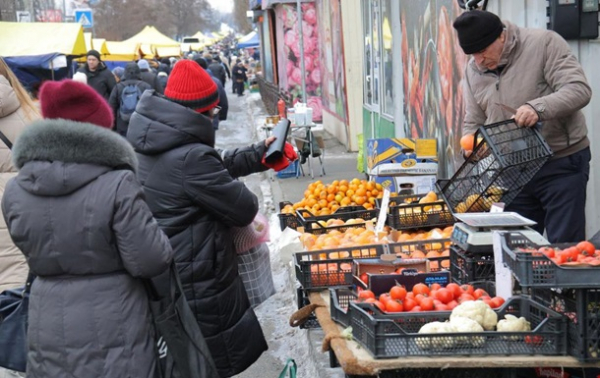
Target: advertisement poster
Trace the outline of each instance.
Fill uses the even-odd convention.
[[[462,11],[455,0],[401,1],[400,19],[402,31],[401,50],[403,74],[405,129],[407,136],[414,138],[437,138],[440,163],[440,177],[448,177],[463,160],[460,154],[460,142],[464,111],[462,82],[467,59],[459,45],[451,23]]]
[[[279,86],[282,90],[289,93],[293,102],[302,100],[302,74],[300,60],[299,32],[297,25],[297,13],[295,5],[283,4],[277,7],[277,40],[284,43],[277,43],[278,53]],[[321,71],[319,42],[316,7],[314,3],[306,3],[302,6],[302,23],[304,43],[305,73],[307,105],[313,109],[313,121],[322,122],[321,77]]]
[[[344,66],[340,0],[317,0],[317,6],[319,17],[319,35],[321,42],[321,77],[322,99],[323,109],[336,116],[343,121],[347,120]]]

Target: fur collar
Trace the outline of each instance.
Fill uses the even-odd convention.
[[[134,150],[126,140],[113,131],[91,124],[71,121],[62,119],[37,121],[25,129],[15,142],[12,153],[13,161],[16,167],[20,169],[26,163],[30,161],[59,161],[67,163],[84,163],[136,171],[138,163]]]

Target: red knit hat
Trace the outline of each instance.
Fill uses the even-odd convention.
[[[175,64],[171,73],[169,76],[164,94],[167,99],[193,109],[201,113],[209,110],[217,106],[219,99],[217,86],[209,74],[196,63],[192,60],[181,60]]]
[[[85,122],[107,128],[112,128],[113,124],[113,116],[112,111],[105,99],[101,96],[91,87],[82,83],[68,79],[60,81],[47,81],[43,83],[39,92],[42,116],[47,119],[63,119],[81,122]]]

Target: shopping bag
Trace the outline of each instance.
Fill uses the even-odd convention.
[[[8,290],[0,293],[0,366],[12,370],[22,372],[26,372],[27,348],[27,333],[28,311],[30,288],[35,276],[30,273],[23,288]]]
[[[159,347],[157,354],[159,358],[158,365],[163,378],[179,377],[184,378],[219,378],[218,372],[198,324],[186,300],[174,263],[173,263],[168,274],[168,290],[162,290],[155,286],[154,280],[145,280],[145,285],[149,295],[150,307],[153,316]]]
[[[238,255],[238,271],[243,283],[252,307],[256,307],[275,293],[275,289],[274,284],[271,267],[269,247],[265,242],[252,248],[245,253]]]
[[[251,224],[245,227],[233,227],[233,239],[237,254],[246,253],[254,247],[269,240],[269,225],[268,220],[265,216],[258,212]]]
[[[289,358],[286,362],[286,364],[279,376],[279,378],[296,378],[297,370],[297,366],[294,359]]]

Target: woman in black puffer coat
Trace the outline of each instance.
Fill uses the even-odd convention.
[[[216,86],[210,76],[192,60],[184,60],[175,64],[163,96],[151,90],[144,93],[131,119],[127,138],[137,152],[139,161],[139,177],[145,192],[147,202],[160,227],[168,236],[175,253],[175,259],[186,296],[200,326],[221,376],[228,377],[242,372],[258,359],[267,346],[261,327],[250,304],[242,281],[238,273],[237,257],[232,238],[232,228],[250,225],[258,211],[258,198],[241,182],[235,178],[268,169],[260,163],[267,145],[272,139],[246,148],[220,153],[214,148],[215,134],[211,119],[215,114],[215,107],[219,99]]]

